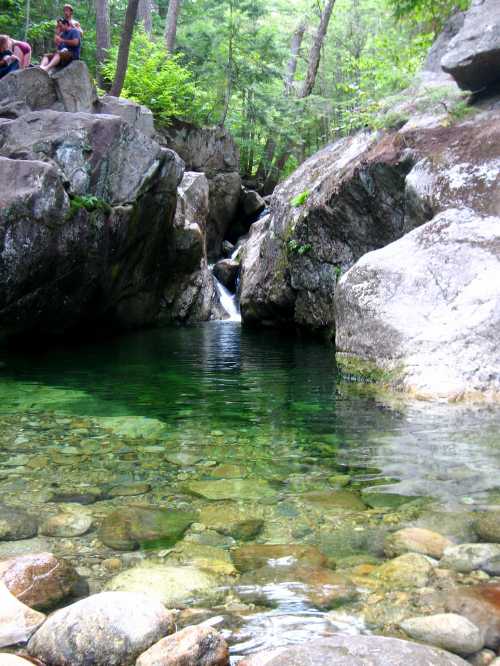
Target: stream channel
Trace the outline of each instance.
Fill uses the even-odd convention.
[[[381,561],[386,532],[411,523],[438,530],[449,522],[459,530],[476,510],[500,504],[500,409],[398,401],[374,394],[368,385],[338,381],[332,348],[269,331],[256,333],[232,321],[136,333],[97,344],[53,348],[45,353],[13,352],[0,356],[0,502],[25,509],[42,520],[61,511],[84,511],[94,519],[92,529],[78,537],[43,536],[0,544],[0,556],[48,549],[71,560],[89,583],[91,593],[101,590],[118,571],[149,561],[203,564],[221,577],[217,596],[200,595],[191,605],[209,610],[189,610],[190,618],[217,616],[214,622],[229,638],[234,664],[242,654],[340,631],[357,633],[369,630],[363,622],[364,591],[342,583],[344,573],[359,573]],[[113,549],[100,541],[98,528],[106,516],[136,504],[197,511],[199,517],[178,543],[126,551]],[[279,553],[268,563],[249,558],[237,574],[232,563],[236,549],[256,543],[314,545],[325,555],[339,579],[329,579],[324,569],[302,567]]]

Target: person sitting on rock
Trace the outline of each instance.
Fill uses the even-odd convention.
[[[9,48],[12,50],[14,55],[18,58],[20,66],[23,69],[27,68],[31,63],[31,59],[32,51],[31,46],[27,42],[11,39]]]
[[[7,35],[0,35],[0,78],[2,78],[11,72],[18,70],[20,66],[18,57],[9,49],[10,39]]]
[[[44,54],[40,67],[47,72],[60,65],[65,66],[74,60],[80,60],[80,49],[81,39],[79,30],[72,27],[68,19],[62,18],[58,20],[58,24],[62,29],[56,29],[55,41],[57,50],[50,54]]]
[[[80,37],[84,36],[83,35],[83,31],[79,22],[73,18],[74,11],[72,5],[66,3],[63,8],[63,12],[64,16],[70,23],[73,28],[77,29],[80,33]]]

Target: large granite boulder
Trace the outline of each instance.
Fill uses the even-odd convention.
[[[340,280],[336,293],[336,341],[338,362],[347,374],[364,374],[400,387],[418,396],[452,399],[482,397],[500,398],[500,351],[497,341],[500,324],[500,216],[481,216],[465,209],[450,209],[438,215],[431,221],[384,248],[366,255]]]
[[[209,177],[209,217],[207,223],[207,254],[210,261],[219,258],[222,252],[222,242],[226,237],[227,233],[237,214],[241,191],[241,179],[238,172],[231,172],[227,173],[218,173]]]
[[[130,100],[116,97],[109,95],[105,95],[99,99],[95,107],[95,113],[119,116],[129,125],[138,131],[152,138],[155,132],[153,115],[151,110]]]
[[[441,60],[442,69],[453,76],[460,88],[475,91],[480,90],[500,81],[500,5],[497,0],[473,0],[470,10],[466,14],[464,24],[456,36],[451,40],[445,53]]]
[[[64,111],[72,113],[81,112],[92,112],[97,102],[97,90],[86,65],[83,61],[74,61],[67,66],[52,73],[51,80],[54,85],[57,98],[62,105]]]
[[[175,322],[185,324],[192,324],[204,321],[227,319],[229,315],[223,307],[220,300],[220,295],[213,275],[206,265],[202,265],[198,271],[182,276],[178,276],[164,289],[160,315],[160,322],[164,323]]]
[[[4,102],[8,100],[11,101],[23,102],[29,110],[50,109],[57,103],[57,97],[54,83],[47,73],[42,69],[33,67],[25,70],[19,70],[8,75],[0,79],[0,99]]]
[[[423,67],[424,71],[430,71],[438,74],[442,73],[441,64],[441,60],[447,51],[451,40],[456,36],[463,26],[465,18],[465,12],[457,12],[450,17],[446,23],[442,31],[437,37],[428,54]]]

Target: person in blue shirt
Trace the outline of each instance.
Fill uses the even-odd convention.
[[[44,54],[40,67],[47,72],[58,66],[65,66],[71,62],[80,58],[81,36],[80,31],[72,26],[67,18],[63,18],[58,19],[55,40],[57,50],[50,54]]]
[[[9,48],[9,37],[6,35],[0,35],[0,78],[2,78],[9,73],[20,68],[19,60]]]

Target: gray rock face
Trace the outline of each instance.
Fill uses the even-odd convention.
[[[303,666],[308,663],[317,666],[376,666],[430,666],[466,666],[467,662],[462,659],[443,650],[429,647],[398,639],[373,636],[347,636],[337,635],[330,638],[309,643],[258,653],[240,662],[240,666]]]
[[[213,269],[213,272],[215,276],[229,291],[234,292],[236,288],[236,283],[239,271],[239,264],[237,261],[230,259],[223,259],[216,263]]]
[[[106,95],[100,98],[95,108],[95,113],[119,116],[129,125],[137,131],[142,133],[149,137],[153,137],[155,132],[153,114],[148,108],[126,99],[118,98],[110,95]]]
[[[54,83],[46,72],[38,68],[29,68],[25,70],[19,70],[10,74],[0,80],[0,98],[3,102],[8,100],[22,102],[31,110],[48,109],[54,106],[57,102],[57,98]]]
[[[244,189],[241,196],[241,203],[243,210],[244,214],[248,217],[254,216],[264,210],[266,204],[263,198],[256,191]]]
[[[463,89],[475,91],[487,87],[500,80],[500,6],[497,0],[473,0],[471,8],[466,14],[464,24],[458,33],[451,41],[446,52],[441,61],[442,69],[453,76],[459,86]]]
[[[210,260],[219,258],[221,253],[222,242],[226,235],[229,228],[235,217],[238,207],[241,190],[241,179],[239,173],[235,172],[228,173],[219,173],[209,177],[209,216],[207,224],[207,253]]]
[[[92,112],[97,102],[97,92],[86,65],[83,61],[74,61],[67,66],[60,70],[55,71],[51,76],[51,80],[55,86],[55,90],[58,101],[62,104],[64,110],[71,113],[82,112]]]
[[[465,12],[456,12],[446,23],[443,30],[437,38],[431,48],[426,59],[423,70],[438,73],[442,73],[441,64],[441,60],[445,54],[449,47],[450,42],[458,33],[463,26],[465,18]]]
[[[97,666],[132,666],[138,656],[161,638],[174,630],[173,615],[159,602],[152,598],[142,594],[118,592],[104,592],[89,597],[53,613],[44,624],[29,641],[28,650],[30,655],[54,666],[86,666],[90,664]]]
[[[160,318],[160,322],[177,322],[187,324],[191,324],[203,321],[226,319],[228,315],[221,304],[216,285],[212,274],[207,267],[203,266],[197,271],[188,275],[178,278],[164,289]]]
[[[347,374],[356,374],[357,370],[401,387],[415,395],[453,399],[487,396],[494,399],[500,395],[500,351],[497,344],[497,332],[500,325],[500,302],[498,288],[500,281],[500,219],[496,217],[482,217],[465,210],[451,209],[387,247],[364,256],[339,282],[335,299],[337,332],[336,341],[338,362]]]

